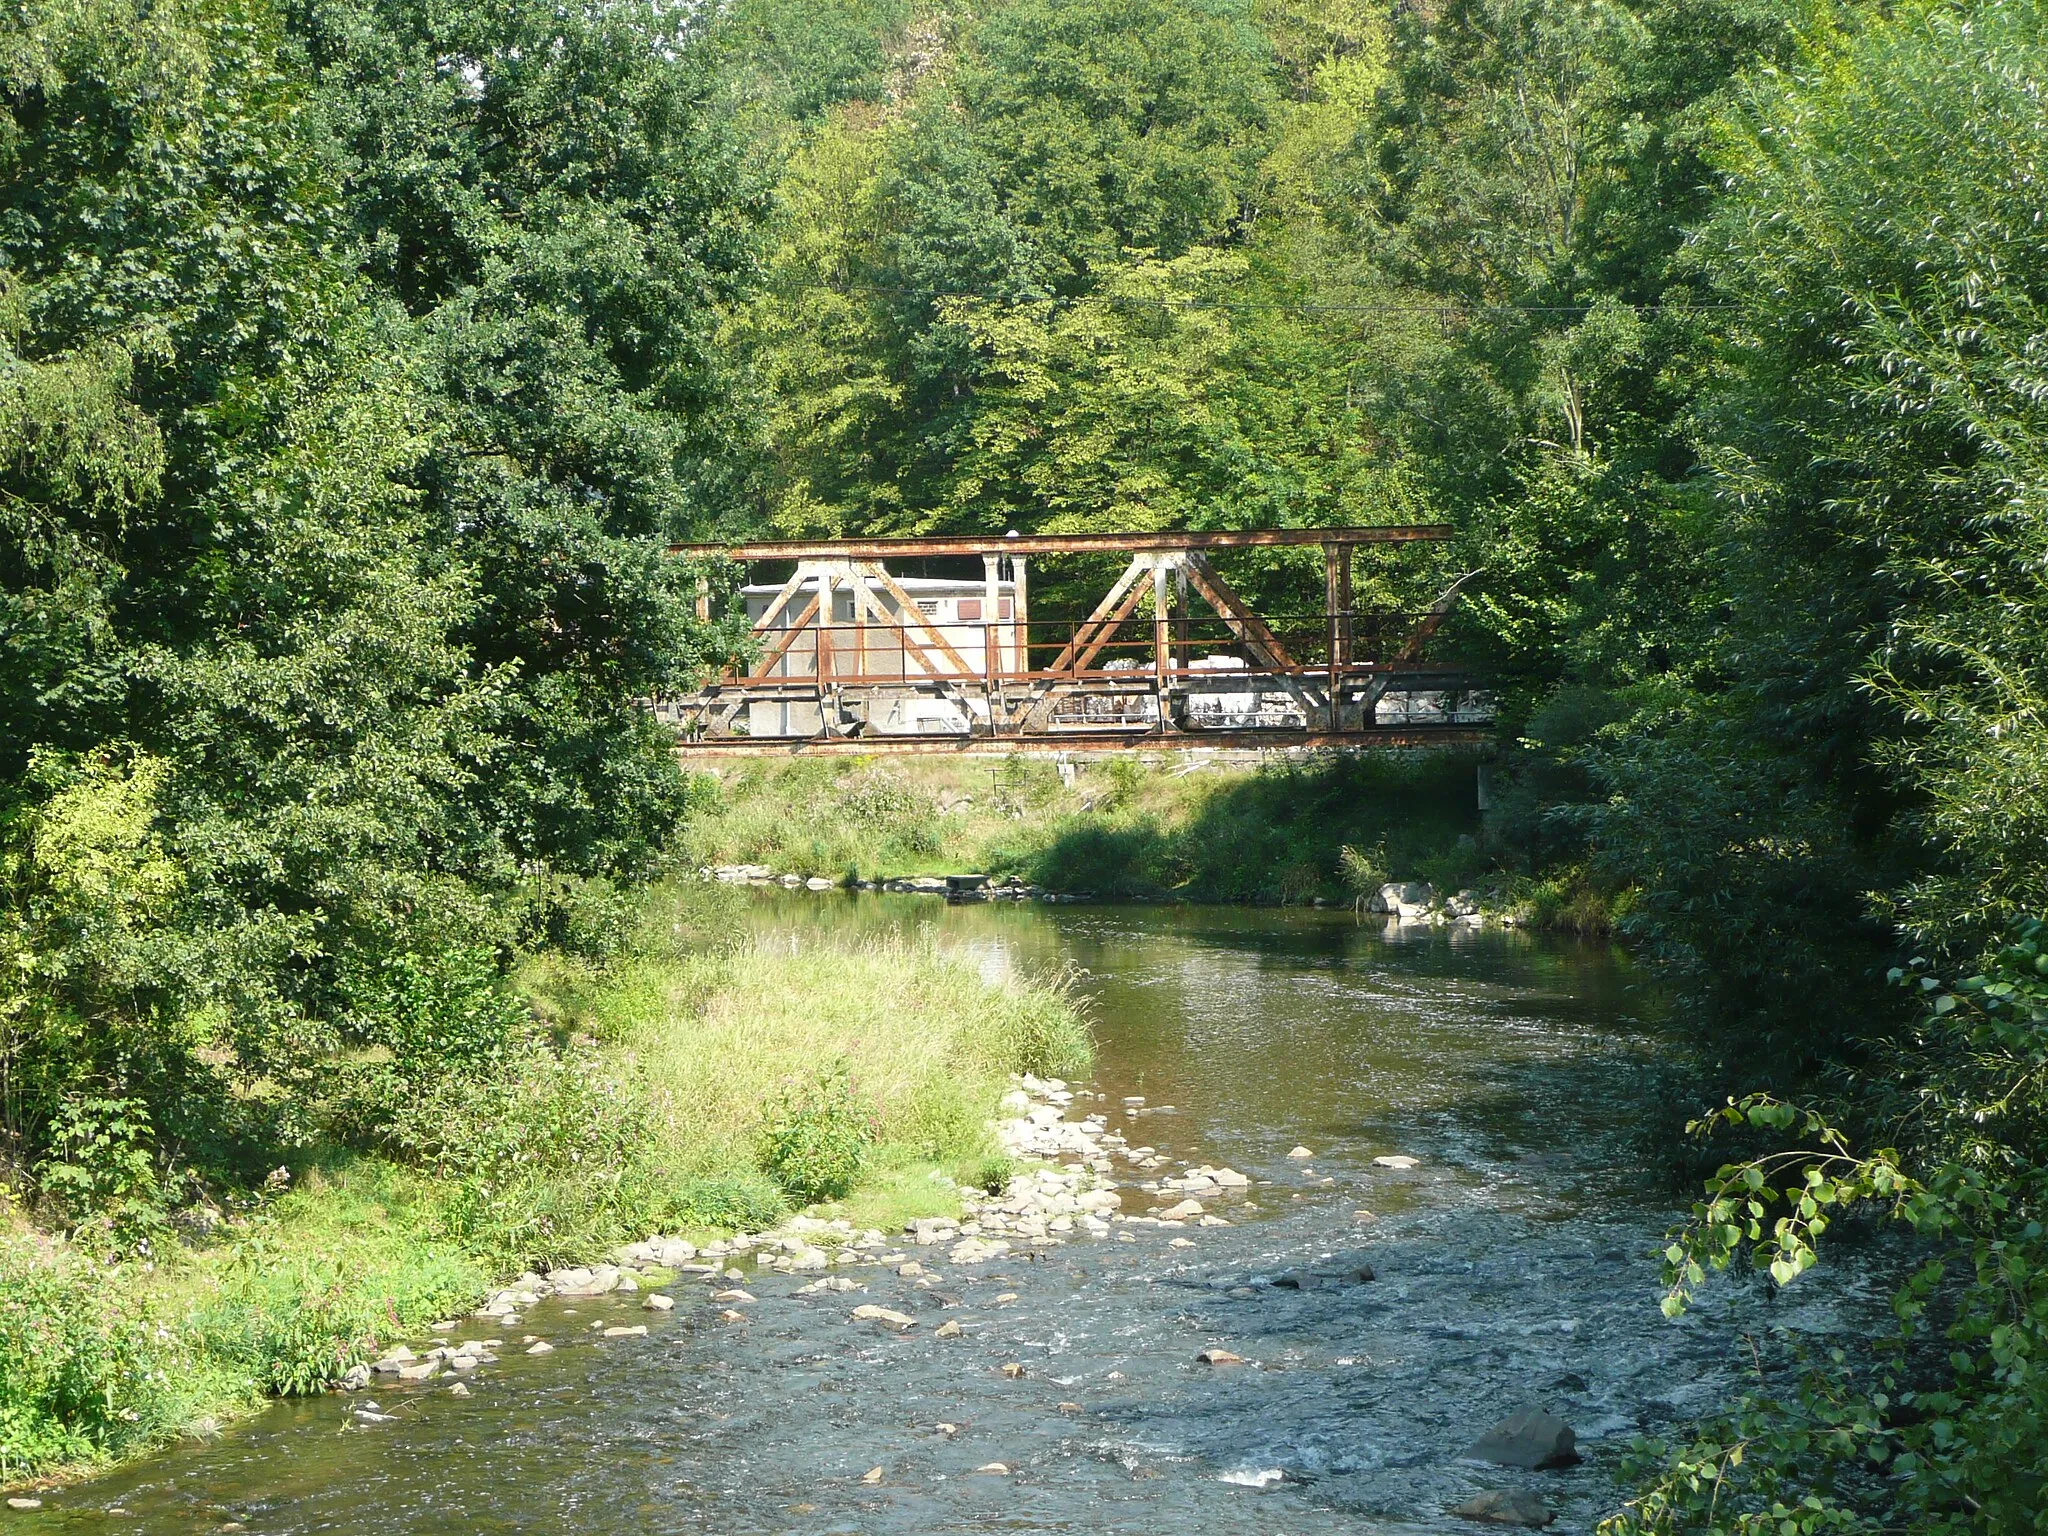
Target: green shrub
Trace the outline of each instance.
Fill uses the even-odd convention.
[[[145,1318],[134,1313],[118,1274],[51,1260],[26,1241],[0,1239],[0,1480],[17,1478],[51,1466],[96,1462],[145,1440],[174,1416],[167,1346]]]
[[[811,1084],[788,1086],[768,1108],[759,1134],[757,1155],[761,1168],[792,1201],[803,1206],[849,1194],[864,1167],[870,1146],[879,1138],[872,1111],[858,1096],[844,1068],[824,1073]]]
[[[999,1193],[1006,1188],[1010,1180],[1017,1173],[1018,1165],[1011,1157],[999,1154],[989,1154],[963,1170],[960,1181],[963,1185],[992,1194]]]

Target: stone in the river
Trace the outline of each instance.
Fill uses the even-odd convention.
[[[1312,1150],[1302,1145],[1297,1145],[1288,1152],[1288,1158],[1296,1160],[1305,1160],[1313,1158],[1314,1154]]]
[[[1452,1508],[1449,1514],[1476,1522],[1539,1528],[1549,1525],[1557,1516],[1537,1496],[1523,1491],[1489,1490]]]
[[[902,1263],[895,1271],[900,1277],[911,1278],[925,1274],[924,1267],[915,1260]]]
[[[949,1253],[950,1261],[956,1265],[982,1263],[1009,1252],[1011,1246],[1007,1241],[997,1240],[990,1241],[972,1237],[963,1238]]]
[[[739,1323],[748,1321],[746,1314],[731,1308],[726,1308],[719,1313],[720,1320],[730,1323]]]
[[[879,1465],[870,1469],[862,1475],[860,1481],[867,1485],[876,1485],[882,1481],[883,1473],[883,1468]]]
[[[902,1331],[914,1326],[916,1320],[907,1314],[871,1303],[856,1307],[851,1315],[853,1321],[878,1321],[891,1329]]]
[[[1006,1292],[995,1295],[994,1302],[998,1305],[1006,1305],[1016,1302],[1019,1298],[1018,1293],[1012,1292]]]
[[[1465,1452],[1467,1458],[1515,1468],[1534,1469],[1572,1465],[1580,1459],[1576,1451],[1574,1430],[1562,1419],[1542,1410],[1527,1409],[1508,1416],[1491,1428]]]
[[[367,1386],[371,1377],[371,1367],[361,1362],[350,1368],[337,1383],[344,1391],[357,1391]]]
[[[1015,1379],[1023,1377],[1026,1373],[1026,1368],[1019,1362],[1006,1362],[1001,1368],[1001,1374],[1008,1378]]]
[[[733,1288],[713,1292],[710,1299],[717,1302],[734,1303],[750,1303],[757,1299],[743,1289]]]
[[[668,1311],[672,1309],[674,1304],[673,1300],[670,1296],[659,1293],[650,1293],[642,1303],[643,1310],[656,1311]]]
[[[1198,1200],[1187,1199],[1161,1211],[1160,1215],[1163,1220],[1181,1220],[1202,1215],[1205,1209]]]
[[[1007,1464],[1000,1462],[990,1462],[974,1469],[977,1474],[983,1474],[1007,1476],[1013,1471]]]
[[[1070,1401],[1060,1401],[1056,1406],[1056,1411],[1064,1414],[1084,1412],[1082,1403]]]
[[[957,1320],[949,1320],[934,1331],[934,1337],[941,1338],[950,1338],[959,1337],[963,1330]]]
[[[9,1497],[6,1501],[8,1507],[15,1510],[26,1511],[40,1509],[44,1502],[39,1498],[16,1496]]]
[[[1201,1351],[1196,1358],[1199,1363],[1215,1366],[1239,1365],[1244,1363],[1244,1357],[1225,1349],[1214,1348]]]
[[[450,1395],[458,1397],[467,1397],[472,1395],[468,1386],[462,1382],[458,1381],[450,1387]]]
[[[1320,1288],[1321,1278],[1309,1272],[1297,1270],[1290,1270],[1275,1277],[1272,1283],[1274,1287],[1302,1290],[1310,1290]]]
[[[607,1338],[640,1337],[645,1337],[648,1332],[647,1324],[627,1326],[614,1326],[606,1327],[603,1331],[603,1337]]]
[[[372,1370],[380,1374],[396,1374],[402,1366],[413,1363],[418,1357],[407,1347],[401,1345],[392,1349],[373,1364]]]
[[[1396,1171],[1405,1171],[1418,1167],[1418,1159],[1406,1154],[1376,1156],[1373,1161],[1375,1166]]]
[[[828,891],[833,889],[833,882],[822,877],[812,876],[805,880],[804,884],[807,889],[814,892]]]
[[[622,1273],[616,1265],[600,1265],[589,1269],[575,1268],[552,1272],[550,1278],[557,1295],[564,1298],[579,1298],[600,1296],[609,1293],[618,1287]]]
[[[1182,1237],[1175,1237],[1169,1241],[1169,1246],[1176,1248],[1191,1248],[1195,1246],[1192,1240]]]
[[[1212,1177],[1217,1185],[1227,1188],[1247,1188],[1251,1182],[1248,1176],[1231,1168],[1225,1167],[1214,1171]]]
[[[397,1373],[402,1381],[420,1381],[430,1379],[440,1372],[440,1363],[435,1360],[426,1360],[418,1363],[401,1366]]]
[[[539,1355],[554,1351],[554,1345],[544,1340],[540,1340],[529,1346],[525,1352],[529,1355]]]

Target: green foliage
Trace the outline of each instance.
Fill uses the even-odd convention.
[[[162,1433],[175,1396],[160,1350],[154,1347],[147,1319],[135,1315],[112,1273],[77,1275],[48,1264],[24,1239],[0,1239],[0,1478],[14,1479],[47,1466],[91,1463]]]
[[[857,1092],[845,1067],[825,1072],[811,1083],[787,1085],[765,1111],[758,1137],[757,1157],[763,1170],[796,1204],[805,1205],[843,1197],[850,1192],[859,1177],[877,1133],[872,1109]]]
[[[1688,1444],[1640,1447],[1647,1490],[1603,1530],[1622,1536],[1635,1532],[1909,1529],[1952,1533],[2027,1529],[2039,1514],[2048,1418],[2048,1245],[2038,1213],[2048,1177],[2042,1158],[2048,1119],[2048,969],[2041,964],[2048,927],[2030,918],[1980,973],[1950,986],[1922,967],[1897,969],[1893,980],[1921,999],[1918,1033],[1893,1048],[1912,1063],[1926,1129],[1921,1157],[1910,1161],[1891,1148],[1861,1154],[1821,1115],[1760,1094],[1733,1101],[1694,1127],[1702,1134],[1729,1124],[1799,1144],[1721,1168],[1666,1253],[1667,1313],[1681,1312],[1709,1274],[1745,1257],[1787,1287],[1819,1262],[1821,1236],[1861,1207],[1908,1226],[1921,1241],[1921,1262],[1891,1300],[1899,1332],[1871,1361],[1851,1361],[1837,1349],[1827,1363],[1796,1374],[1793,1395],[1754,1394]]]

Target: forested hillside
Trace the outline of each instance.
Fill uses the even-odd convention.
[[[1769,1164],[1673,1251],[1674,1278],[1760,1239],[1789,1280],[1836,1203],[1907,1221],[1933,1267],[1900,1294],[1903,1337],[1709,1431],[1629,1518],[1644,1529],[2039,1530],[2048,1486],[2046,957],[2031,916],[2048,910],[2048,21],[2039,0],[1771,5],[1761,0],[982,0],[736,0],[723,10],[423,0],[23,0],[0,23],[0,1149],[22,1209],[120,1248],[325,1147],[431,1157],[406,1108],[432,1083],[506,1084],[546,1042],[506,984],[519,956],[614,943],[618,890],[657,870],[692,793],[635,697],[683,688],[733,637],[698,624],[670,539],[729,535],[1451,522],[1452,546],[1363,572],[1368,600],[1407,601],[1451,570],[1485,569],[1446,640],[1500,684],[1503,861],[1584,881],[1676,981],[1728,1092],[1771,1089],[1847,1128],[1832,1161]],[[1743,1153],[1835,1133],[1757,1100]],[[1249,560],[1232,577],[1259,599],[1294,572]]]

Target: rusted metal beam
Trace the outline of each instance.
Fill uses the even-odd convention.
[[[1197,554],[1188,561],[1191,581],[1242,643],[1254,651],[1255,657],[1270,667],[1292,671],[1297,664],[1275,635],[1255,614],[1208,560]]]
[[[1121,619],[1112,620],[1122,599],[1148,567],[1144,558],[1140,556],[1133,559],[1124,572],[1074,634],[1052,663],[1050,671],[1059,672],[1076,665],[1076,659],[1100,625],[1120,623]]]
[[[699,543],[671,545],[669,553],[686,558],[755,561],[795,559],[895,559],[919,557],[1117,553],[1162,553],[1287,546],[1450,540],[1454,532],[1452,526],[1402,524],[1365,527],[1060,534],[1002,535],[767,541],[733,545]]]

